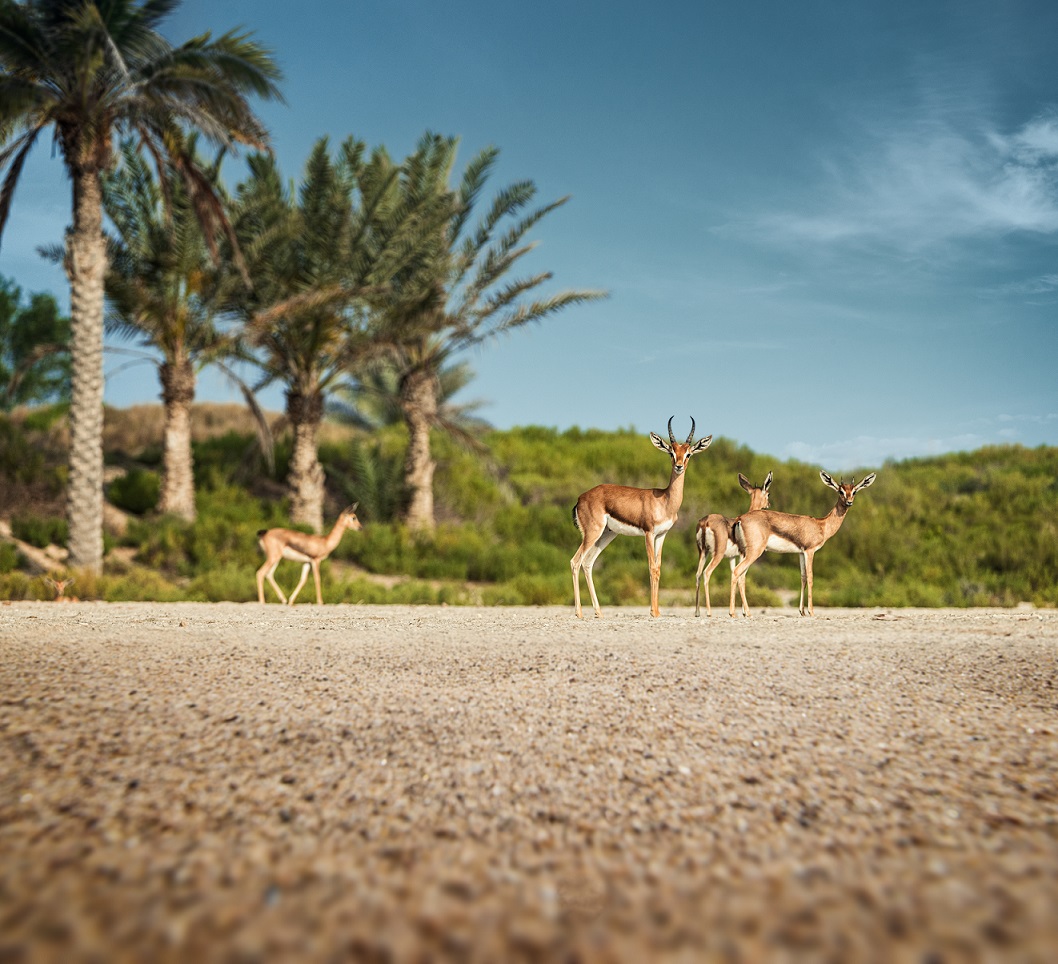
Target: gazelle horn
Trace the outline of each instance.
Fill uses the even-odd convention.
[[[675,416],[672,416],[668,421],[668,434],[670,443],[676,444],[676,440],[673,433],[672,426],[672,422]]]
[[[685,444],[691,444],[695,431],[695,422],[692,415],[691,418],[691,429]]]

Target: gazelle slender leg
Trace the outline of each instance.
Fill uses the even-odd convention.
[[[813,597],[813,571],[814,551],[808,551],[802,556],[805,573],[805,580],[807,587],[808,615],[814,616]]]
[[[745,575],[748,570],[764,551],[764,547],[762,544],[754,553],[745,555],[735,568],[732,578],[730,597],[729,616],[735,617],[735,600],[736,586],[741,584],[743,593]],[[744,612],[744,616],[748,619],[751,615],[747,607]]]
[[[655,612],[654,616],[660,616],[660,612],[658,606],[658,598],[660,586],[660,574],[662,566],[663,547],[667,533],[663,533],[655,539],[655,550],[657,573],[657,578],[655,584],[655,607],[658,611]]]
[[[798,611],[801,616],[805,615],[804,600],[806,581],[807,583],[806,566],[806,553],[800,553],[799,558],[801,582]]]
[[[315,584],[317,599],[317,605],[323,606],[321,589],[320,568],[320,564],[318,560],[312,560],[312,572]]]
[[[616,538],[616,534],[613,530],[605,529],[593,546],[588,551],[586,555],[586,561],[582,564],[585,574],[596,617],[601,617],[601,608],[596,593],[593,581],[593,568],[596,561],[606,547]]]
[[[294,601],[307,579],[308,573],[310,569],[310,563],[306,561],[303,565],[300,579],[296,587],[290,596],[287,605],[294,606]]]
[[[706,569],[704,577],[706,606],[707,616],[711,616],[711,606],[710,585],[711,577],[722,560],[725,556],[724,551],[718,544],[714,550],[714,554],[709,564]],[[735,562],[732,558],[731,563],[733,569]]]
[[[267,578],[276,593],[282,604],[287,604],[287,598],[275,580],[274,575],[280,559],[270,565],[266,562],[258,571],[257,575],[259,594],[259,602],[264,603],[263,579]]]
[[[645,538],[648,558],[648,564],[650,576],[651,608],[651,615],[657,618],[660,614],[658,600],[662,549],[664,541],[664,534],[655,537],[648,533]]]
[[[738,586],[742,605],[743,615],[747,618],[750,614],[746,598],[745,587],[746,579],[744,575],[743,578],[738,582]],[[734,575],[737,563],[743,557],[731,558],[731,570],[732,580],[734,580]]]
[[[601,549],[595,551],[598,543],[602,541],[608,530],[604,527],[600,528],[594,527],[583,532],[582,543],[570,561],[574,590],[575,612],[576,618],[583,618],[580,593],[579,576],[580,570],[584,569],[587,583],[593,599],[593,605],[598,616],[599,610],[590,573],[590,567],[595,557]]]
[[[706,557],[708,551],[704,545],[699,546],[699,559],[696,574],[695,617],[700,617],[700,606],[699,602],[700,596],[702,575],[706,564]],[[707,612],[709,612],[708,593],[708,583],[706,583],[706,590]]]
[[[600,616],[601,612],[593,582],[591,570],[598,556],[617,534],[605,527],[593,538],[591,532],[585,532],[581,545],[571,561],[571,567],[574,587],[575,613],[578,618],[583,618],[580,596],[579,573],[583,569],[596,616]]]
[[[724,556],[724,549],[718,545],[715,545],[707,566],[705,562],[706,550],[701,550],[697,575],[702,578],[704,569],[704,586],[707,616],[711,616],[710,582],[711,576]],[[698,581],[696,578],[696,616],[700,615],[698,600]],[[731,563],[733,569],[735,563],[733,559]]]

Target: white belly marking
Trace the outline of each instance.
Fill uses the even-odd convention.
[[[620,521],[608,514],[605,516],[607,528],[618,534],[636,536],[644,536],[644,530]]]
[[[803,551],[801,547],[792,542],[777,535],[769,535],[766,547],[767,551],[782,553],[800,553]]]

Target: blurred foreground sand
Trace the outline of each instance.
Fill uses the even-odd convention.
[[[738,621],[671,608],[655,621],[643,610],[609,608],[602,619],[574,620],[571,608],[466,609],[401,607],[18,603],[0,608],[0,961],[281,961],[395,960],[1052,961],[1058,954],[1058,612],[818,610],[814,621],[775,609]]]

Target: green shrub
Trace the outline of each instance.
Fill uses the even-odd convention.
[[[139,468],[132,468],[124,475],[111,482],[108,491],[109,500],[116,506],[124,511],[140,515],[155,509],[160,498],[160,476],[155,472]]]
[[[44,548],[51,544],[65,546],[68,538],[68,528],[66,520],[61,517],[46,517],[33,514],[22,514],[13,516],[11,522],[12,534],[20,540],[38,548]]]
[[[16,548],[8,543],[0,543],[0,574],[11,572],[19,567],[21,559],[21,555]]]

